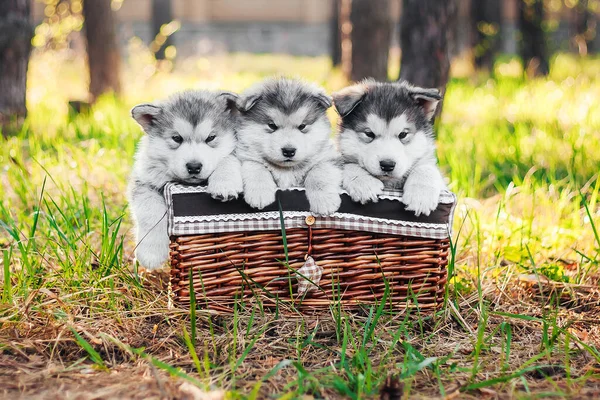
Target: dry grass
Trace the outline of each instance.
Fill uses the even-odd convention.
[[[235,388],[234,398],[252,392],[263,377],[284,360],[300,362],[305,374],[292,364],[283,368],[260,388],[259,399],[275,393],[288,393],[302,385],[304,392],[316,397],[337,398],[340,394],[333,384],[335,377],[344,375],[341,342],[335,316],[256,315],[257,310],[241,310],[237,316],[221,316],[199,313],[197,351],[201,360],[206,356],[210,364],[210,378],[195,372],[195,364],[182,338],[182,327],[190,325],[187,310],[167,309],[164,288],[154,282],[135,296],[124,294],[123,301],[131,301],[131,311],[107,311],[102,296],[80,305],[48,291],[37,293],[36,305],[23,312],[24,318],[12,324],[4,322],[2,327],[3,347],[0,365],[0,384],[5,395],[18,393],[25,398],[151,398],[198,398],[181,390],[182,379],[169,377],[165,371],[131,352],[129,348],[144,348],[144,352],[175,367],[188,372],[202,383],[217,388]],[[408,346],[426,357],[437,357],[435,370],[424,369],[404,380],[404,391],[417,399],[443,396],[467,398],[518,396],[533,393],[551,392],[561,396],[583,397],[600,395],[599,364],[598,353],[585,348],[581,343],[596,347],[600,340],[598,295],[569,296],[569,305],[554,308],[537,299],[537,283],[526,282],[523,287],[505,293],[492,286],[484,288],[485,308],[482,312],[476,295],[464,298],[435,315],[407,317],[403,311],[380,317],[374,336],[365,346],[360,345],[369,318],[368,312],[342,315],[349,339],[358,342],[346,348],[345,357],[349,370],[383,377],[400,371],[413,360],[406,360]],[[100,369],[86,360],[87,353],[73,340],[69,327],[76,329],[99,353],[109,370]],[[471,384],[512,374],[520,375],[488,387],[465,390]],[[554,343],[544,347],[542,316],[556,324],[547,331],[550,336],[560,330]],[[506,354],[505,326],[511,329],[510,356]],[[70,302],[67,318],[56,317],[64,307],[64,301]],[[368,363],[360,354],[368,347]],[[235,361],[244,356],[244,362],[235,369]],[[540,321],[523,320],[523,316],[537,317]],[[378,379],[373,382],[375,391],[382,382]],[[515,314],[513,319],[501,313]],[[563,362],[569,352],[569,364]]]

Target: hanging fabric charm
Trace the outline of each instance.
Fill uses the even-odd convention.
[[[304,265],[297,271],[298,283],[298,294],[301,295],[317,289],[322,275],[323,270],[320,266],[319,267],[311,256],[307,256]]]
[[[322,275],[323,269],[316,263],[311,255],[312,253],[312,235],[313,237],[312,226],[316,220],[314,216],[310,215],[306,217],[305,221],[308,226],[308,246],[307,253],[305,257],[305,262],[301,268],[297,270],[298,288],[298,294],[301,295],[317,289]]]

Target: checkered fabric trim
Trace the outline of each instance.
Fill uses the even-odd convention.
[[[363,231],[386,234],[400,235],[441,239],[449,236],[449,224],[432,224],[398,221],[358,216],[350,214],[337,213],[327,217],[315,216],[316,221],[312,226],[314,230],[324,228]],[[169,234],[175,236],[214,233],[280,230],[281,226],[278,212],[261,213],[261,218],[257,218],[252,214],[239,214],[228,216],[228,220],[190,221],[188,217],[170,217]],[[285,229],[298,228],[308,228],[305,220],[307,216],[313,215],[309,212],[283,212]]]
[[[263,212],[240,214],[175,217],[169,200],[173,193],[205,192],[205,188],[197,187],[181,187],[177,185],[166,185],[165,190],[165,197],[169,203],[168,212],[168,235],[175,236],[196,235],[200,234],[257,231],[269,231],[281,229],[279,212]],[[344,213],[336,213],[328,217],[316,216],[312,229],[323,229],[321,228],[361,231],[383,234],[398,235],[436,239],[443,239],[451,236],[452,222],[456,198],[452,192],[444,192],[439,201],[448,204],[453,204],[449,221],[445,223],[428,223],[403,221],[384,219]],[[302,228],[307,228],[306,217],[313,214],[309,212],[291,211],[283,211],[285,229]],[[400,201],[401,197],[399,192],[385,191],[386,198]]]

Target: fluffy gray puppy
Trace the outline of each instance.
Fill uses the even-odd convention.
[[[438,89],[425,89],[413,86],[406,82],[390,83],[381,83],[370,80],[366,80],[353,86],[348,87],[333,95],[335,106],[341,117],[339,125],[339,137],[340,149],[344,163],[342,185],[354,201],[364,203],[377,200],[384,187],[389,188],[403,189],[403,201],[409,210],[414,211],[416,215],[428,215],[437,208],[440,192],[447,187],[437,166],[432,121],[438,103],[441,98]]]
[[[261,209],[273,203],[277,189],[285,189],[296,186],[304,186],[312,213],[323,215],[331,215],[340,207],[341,173],[339,157],[330,138],[331,126],[325,111],[331,106],[331,99],[322,88],[297,80],[282,78],[271,78],[259,83],[242,94],[236,105],[241,114],[236,153],[242,164],[242,172],[245,200],[252,207]]]
[[[238,96],[224,92],[198,91],[186,91],[176,94],[164,101],[137,105],[131,111],[133,117],[141,126],[146,134],[139,142],[129,186],[129,202],[136,228],[136,258],[145,268],[154,269],[161,267],[169,257],[169,238],[167,232],[167,208],[163,195],[164,184],[173,181],[188,184],[198,184],[208,181],[207,191],[215,198],[225,201],[237,197],[243,188],[239,161],[232,154],[236,146],[235,134],[236,118],[235,102]]]

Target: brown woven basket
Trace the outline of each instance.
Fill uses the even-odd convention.
[[[328,310],[333,303],[349,309],[375,303],[383,298],[395,307],[417,306],[423,310],[435,309],[442,304],[447,273],[450,228],[455,201],[454,195],[446,191],[441,197],[439,207],[428,217],[418,217],[404,210],[399,192],[387,192],[377,203],[362,205],[354,203],[343,193],[341,210],[332,217],[312,216],[308,211],[308,203],[302,189],[278,192],[278,202],[260,213],[252,209],[241,200],[224,203],[213,200],[202,188],[170,184],[165,189],[165,196],[169,205],[169,230],[171,238],[171,287],[175,302],[182,306],[190,305],[190,269],[198,306],[224,312],[232,311],[234,302],[257,298],[265,306],[289,306],[302,311]],[[308,271],[320,270],[321,276],[297,272],[305,263],[308,254],[317,262]],[[310,289],[306,292],[298,293],[301,280]]]

